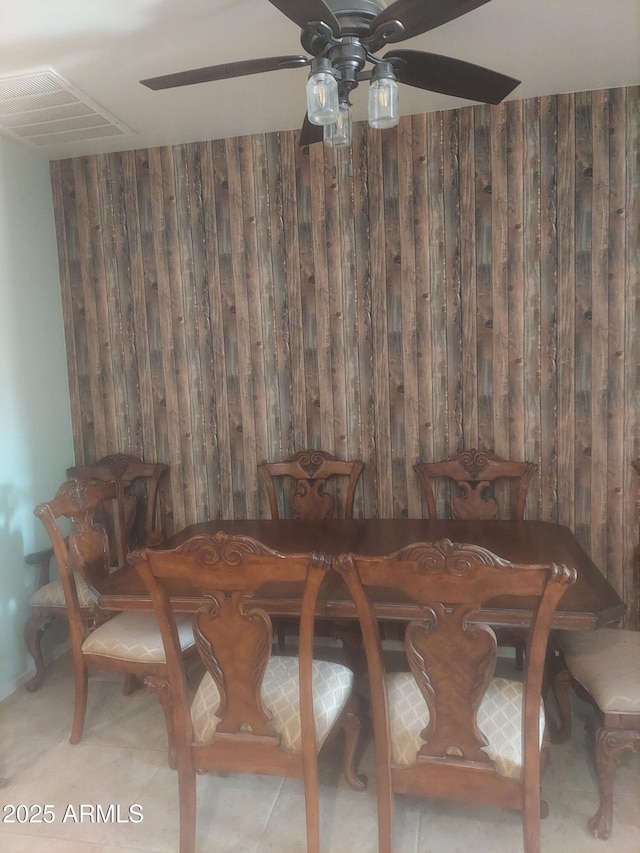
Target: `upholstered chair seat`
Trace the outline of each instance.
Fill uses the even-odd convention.
[[[492,679],[479,707],[477,721],[478,727],[488,741],[485,750],[500,775],[515,779],[519,778],[522,767],[522,714],[523,686],[521,682],[496,677]],[[419,734],[428,726],[430,716],[428,707],[412,674],[406,671],[387,674],[386,680],[392,760],[395,765],[408,766],[415,763],[420,749],[424,742]],[[542,746],[545,726],[544,708],[541,702],[539,726],[540,746]]]
[[[262,684],[261,696],[264,707],[272,716],[272,726],[281,739],[281,747],[287,751],[299,753],[302,749],[302,739],[300,705],[299,662],[297,657],[286,657],[274,656],[269,659]],[[314,660],[312,664],[313,710],[315,725],[317,750],[321,748],[336,722],[345,709],[353,688],[353,672],[341,664]],[[210,741],[220,721],[216,714],[220,705],[220,693],[211,675],[207,671],[200,684],[191,707],[194,736],[195,742],[206,743]]]
[[[30,599],[29,604],[32,607],[65,607],[65,600],[64,591],[61,580],[58,578],[48,583],[34,592]],[[76,572],[74,576],[79,605],[82,608],[88,608],[92,606],[94,602],[88,587],[86,583],[80,574]]]
[[[599,789],[599,808],[587,823],[594,837],[606,839],[611,835],[613,823],[613,794],[616,769],[621,756],[625,751],[637,749],[640,745],[640,632],[611,628],[604,628],[591,632],[557,631],[556,643],[561,653],[561,664],[552,682],[560,716],[560,726],[554,741],[563,742],[571,733],[571,712],[568,689],[575,681],[585,690],[595,707],[595,717],[588,725],[595,752],[595,763]]]
[[[82,643],[82,651],[85,655],[145,663],[166,663],[163,643],[154,614],[149,612],[123,612],[96,628]],[[192,624],[192,617],[188,613],[176,616],[176,623],[181,650],[185,652],[195,645]]]
[[[586,689],[602,712],[623,715],[640,714],[640,632],[636,632],[605,628],[594,632],[563,632],[558,634],[558,643],[563,652],[566,664],[574,679]]]

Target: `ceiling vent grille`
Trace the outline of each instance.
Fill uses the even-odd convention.
[[[0,79],[0,127],[17,137],[36,146],[46,146],[82,140],[131,134],[131,130],[73,87],[52,70]]]

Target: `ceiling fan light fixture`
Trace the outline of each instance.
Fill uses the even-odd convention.
[[[399,108],[398,87],[391,63],[387,62],[381,62],[373,67],[368,100],[368,121],[371,127],[378,129],[386,129],[396,126],[399,121]]]
[[[351,145],[352,135],[352,130],[351,107],[348,100],[341,100],[339,104],[339,113],[336,122],[329,125],[325,125],[323,129],[323,140],[325,145],[332,148],[345,147]]]
[[[515,78],[452,57],[409,49],[393,50],[380,57],[376,56],[385,44],[406,41],[470,13],[491,0],[268,0],[286,17],[301,29],[300,42],[306,55],[275,56],[235,61],[146,79],[140,82],[151,90],[164,89],[310,66],[306,89],[307,111],[300,135],[300,144],[306,146],[325,140],[331,148],[348,144],[347,121],[350,116],[344,108],[341,119],[339,103],[361,82],[369,79],[368,118],[370,126],[377,129],[394,128],[399,122],[398,83],[452,97],[497,105],[520,84]],[[370,63],[373,70],[364,69]]]
[[[308,120],[313,124],[325,126],[333,124],[338,120],[339,110],[338,75],[331,63],[326,57],[318,57],[311,61],[311,68],[306,88]]]

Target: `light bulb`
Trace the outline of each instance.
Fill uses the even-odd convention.
[[[339,110],[338,84],[336,74],[328,59],[324,58],[316,58],[312,63],[306,89],[307,99],[307,112],[309,122],[316,125],[329,125],[337,121]]]
[[[323,135],[323,139],[326,146],[331,147],[343,147],[351,145],[352,130],[350,105],[348,101],[340,101],[338,118],[334,124],[324,126]]]
[[[370,126],[380,130],[396,126],[399,122],[398,99],[398,86],[390,63],[380,63],[373,70],[369,91],[368,108],[368,119]]]

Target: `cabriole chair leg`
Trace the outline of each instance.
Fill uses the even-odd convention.
[[[343,727],[345,742],[344,741],[343,764],[343,772],[346,782],[354,789],[360,791],[366,790],[367,784],[367,780],[366,776],[357,774],[355,768],[355,758],[361,730],[361,724],[358,712],[358,705],[355,697],[344,716]]]
[[[636,749],[640,743],[640,732],[617,729],[613,730],[592,723],[587,727],[594,739],[595,763],[599,789],[599,807],[597,811],[588,821],[588,826],[594,837],[605,840],[609,839],[612,831],[613,821],[613,794],[616,771],[623,751]]]
[[[24,640],[28,652],[34,660],[36,671],[34,675],[30,680],[26,682],[25,687],[29,692],[35,692],[41,684],[45,674],[45,664],[41,646],[41,641],[43,633],[54,617],[53,616],[43,617],[36,616],[32,614],[27,621],[24,627]]]

